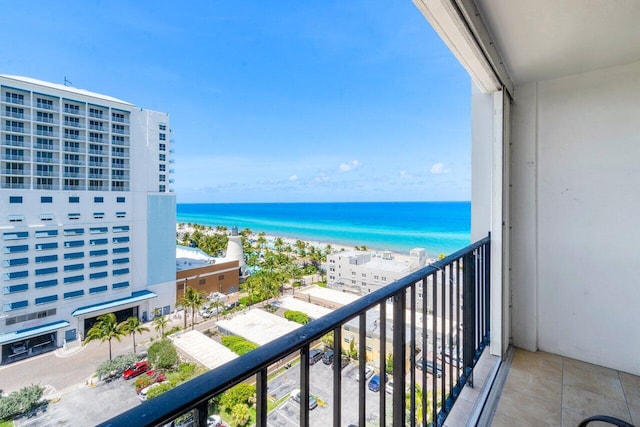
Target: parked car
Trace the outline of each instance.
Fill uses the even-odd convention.
[[[309,354],[309,364],[312,365],[321,360],[324,354],[323,350],[317,349],[312,349]]]
[[[374,368],[368,365],[366,366],[365,367],[365,379],[369,379],[374,373]]]
[[[238,306],[239,304],[239,302],[237,301],[232,301],[234,302],[230,302],[226,304],[225,303],[224,309],[226,310],[230,310]]]
[[[221,416],[213,414],[215,415],[210,415],[207,419],[207,426],[216,427],[222,427],[223,425],[222,421]]]
[[[350,360],[347,356],[342,355],[341,358],[341,369],[343,369],[349,364]],[[332,361],[332,369],[335,369],[335,363],[334,364]],[[334,363],[335,361],[335,359],[334,357]]]
[[[377,374],[372,376],[368,384],[369,391],[370,390],[376,392],[380,391],[380,378]]]
[[[143,402],[147,400],[147,395],[148,391],[156,387],[160,386],[161,383],[160,382],[156,382],[147,387],[143,388],[138,395],[140,400]]]
[[[301,393],[299,389],[294,389],[290,394],[291,398],[298,403],[300,403],[300,397]],[[309,397],[309,410],[311,410],[317,407],[317,400],[314,396],[310,394]]]
[[[133,378],[145,372],[149,369],[149,365],[147,361],[143,359],[143,361],[138,362],[131,367],[127,369],[123,372],[123,378],[126,380]]]
[[[166,375],[161,371],[156,371],[155,369],[151,369],[146,372],[146,376],[147,376],[154,379],[156,383],[157,382],[162,382],[166,380]]]
[[[334,358],[334,354],[333,350],[329,350],[324,353],[323,359],[322,359],[324,364],[329,365],[333,363]]]
[[[416,364],[417,369],[425,369],[428,373],[433,375],[434,373],[434,364],[432,360],[429,360],[419,359]],[[436,366],[436,374],[438,378],[441,377],[442,373],[442,365],[438,364]]]
[[[385,386],[385,392],[388,394],[393,394],[393,381],[392,379],[388,381]]]

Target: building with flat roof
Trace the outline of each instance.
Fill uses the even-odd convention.
[[[183,295],[187,286],[199,291],[201,291],[208,295],[216,292],[227,295],[238,291],[241,272],[239,260],[231,258],[218,258],[210,256],[200,249],[177,245],[176,248],[176,285],[175,289],[177,301]]]
[[[426,265],[427,259],[425,249],[417,248],[411,250],[409,256],[397,260],[397,256],[388,251],[377,253],[369,251],[342,251],[328,255],[325,266],[327,273],[327,286],[337,289],[343,289],[361,295],[369,293],[387,285]]]
[[[171,133],[168,114],[143,109],[122,100],[88,91],[24,77],[0,75],[0,218],[2,277],[0,327],[1,363],[7,363],[50,350],[83,337],[99,315],[114,311],[119,321],[132,316],[148,321],[156,312],[169,313],[175,304],[175,236],[176,198],[169,186],[171,169],[170,149]]]

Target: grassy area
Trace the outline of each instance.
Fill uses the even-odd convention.
[[[14,424],[12,420],[4,421],[0,420],[0,427],[13,427]]]

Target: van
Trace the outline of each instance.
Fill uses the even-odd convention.
[[[323,358],[323,362],[325,365],[329,365],[333,363],[334,358],[334,354],[333,350],[329,350],[325,352]]]

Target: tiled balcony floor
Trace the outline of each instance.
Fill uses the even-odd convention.
[[[614,416],[640,427],[640,377],[611,369],[544,352],[533,353],[517,348],[492,421],[492,427],[515,426],[550,426],[575,427],[585,418],[595,415],[605,415]],[[590,423],[588,427],[597,426],[612,426],[604,423]]]

